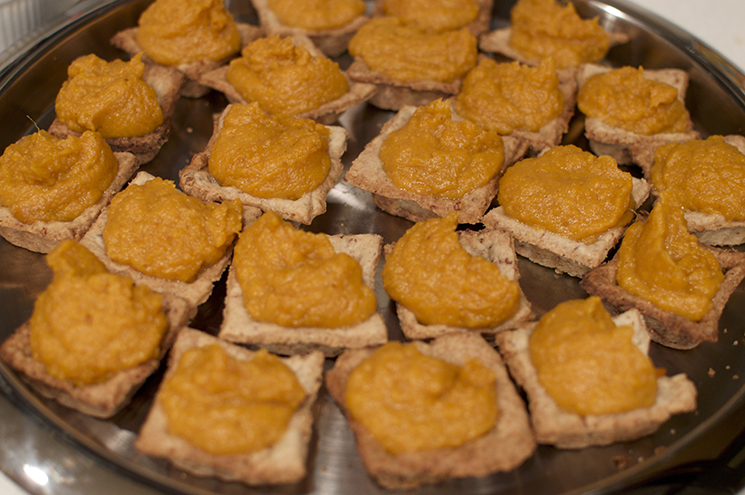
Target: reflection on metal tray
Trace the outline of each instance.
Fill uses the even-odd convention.
[[[298,485],[256,488],[186,475],[163,461],[139,455],[131,446],[149,406],[161,375],[150,377],[128,407],[109,421],[96,420],[35,396],[1,363],[0,432],[5,448],[0,455],[0,467],[11,475],[42,465],[50,474],[46,488],[36,488],[38,493],[158,493],[162,491],[195,494],[289,493],[383,493],[367,476],[357,454],[352,433],[328,394],[322,391],[310,453],[308,477]],[[689,482],[700,473],[733,457],[743,444],[731,441],[745,429],[745,389],[738,377],[745,377],[745,362],[740,353],[745,325],[745,289],[736,290],[722,317],[719,343],[705,343],[690,351],[677,351],[654,345],[651,354],[656,366],[666,368],[669,374],[686,372],[699,388],[698,412],[674,417],[657,432],[638,441],[576,451],[541,447],[524,465],[514,471],[481,478],[457,480],[422,489],[415,493],[505,493],[565,494],[589,491],[608,493],[642,485],[645,493],[654,493],[654,486],[670,482],[670,474]],[[619,0],[574,0],[582,16],[598,16],[605,27],[629,33],[631,42],[613,49],[607,59],[615,65],[642,65],[647,68],[677,67],[688,71],[691,79],[687,101],[696,125],[705,134],[745,133],[745,97],[736,80],[744,76],[683,33]],[[54,98],[66,75],[67,66],[75,57],[93,52],[107,60],[124,56],[107,42],[116,31],[133,26],[149,0],[108,2],[79,16],[11,66],[0,67],[0,145],[2,149],[35,127],[46,128],[52,120]],[[4,339],[29,316],[36,296],[50,280],[43,257],[0,241],[0,338]],[[170,140],[146,170],[174,181],[193,153],[203,150],[212,129],[212,114],[224,108],[225,98],[214,92],[204,98],[179,100]],[[388,243],[395,240],[412,224],[376,210],[368,193],[340,182],[330,193],[328,212],[314,220],[308,230],[332,233],[380,233]],[[540,315],[561,300],[585,296],[576,280],[520,259],[521,285]],[[361,104],[340,120],[352,136],[344,161],[347,166],[392,114]],[[192,326],[214,333],[219,325],[224,284],[221,280],[210,300],[201,307]],[[379,306],[385,317],[391,338],[402,339],[389,299],[378,285]],[[248,0],[231,0],[230,7],[239,20],[258,23]],[[495,2],[495,26],[506,23],[513,2]],[[721,488],[740,486],[741,478],[731,471]],[[570,134],[570,141],[584,146],[580,133]]]

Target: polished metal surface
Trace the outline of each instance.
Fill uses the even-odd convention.
[[[299,485],[251,488],[238,484],[190,476],[162,461],[139,455],[132,445],[161,377],[159,372],[147,381],[128,407],[109,421],[92,419],[34,395],[0,362],[0,437],[5,447],[0,454],[0,468],[32,492],[41,494],[158,493],[162,491],[192,494],[299,493],[384,493],[367,477],[355,449],[354,439],[343,417],[325,390],[320,396],[315,432],[310,448],[309,475]],[[677,351],[654,345],[651,352],[655,365],[671,373],[686,372],[699,388],[699,406],[697,412],[674,417],[654,434],[638,441],[576,451],[542,447],[516,471],[475,479],[464,479],[424,488],[415,493],[528,493],[532,494],[609,493],[636,485],[709,467],[745,429],[745,360],[741,354],[745,341],[745,287],[740,287],[732,296],[721,321],[720,342],[706,343],[691,351]],[[691,78],[687,101],[697,127],[706,134],[745,134],[745,95],[742,88],[744,76],[684,32],[619,0],[574,0],[581,14],[600,17],[602,25],[629,33],[631,42],[613,49],[608,58],[614,65],[641,65],[649,69],[671,67],[686,69]],[[0,150],[37,127],[46,128],[52,120],[54,99],[72,59],[92,52],[108,60],[124,56],[107,42],[116,31],[133,26],[148,0],[106,2],[65,23],[44,41],[31,45],[22,57],[0,67]],[[0,241],[0,336],[2,340],[29,317],[35,297],[47,285],[50,276],[41,256]],[[156,159],[144,169],[174,181],[193,153],[203,150],[212,128],[212,115],[225,107],[224,97],[214,92],[202,99],[180,99],[170,139]],[[412,223],[376,210],[369,194],[341,182],[330,192],[328,212],[314,220],[307,230],[331,233],[380,233],[388,243],[397,239]],[[575,279],[520,259],[521,285],[539,315],[564,299],[586,296]],[[344,160],[347,165],[393,114],[360,104],[340,120],[352,136]],[[224,282],[218,283],[211,299],[201,307],[192,326],[214,334],[219,326]],[[392,339],[402,339],[390,302],[379,284],[376,293]],[[229,6],[239,20],[257,23],[248,0],[232,0]],[[495,1],[495,26],[506,23],[512,2]],[[45,484],[28,484],[29,477],[19,475],[35,468],[48,473]],[[579,118],[566,140],[585,147]]]

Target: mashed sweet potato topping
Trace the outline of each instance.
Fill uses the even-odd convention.
[[[209,172],[222,186],[233,186],[255,197],[297,200],[306,193],[315,190],[326,178],[330,169],[329,144],[329,129],[309,119],[274,117],[267,114],[255,102],[248,105],[233,105],[225,116],[221,130],[212,147],[208,165]]]
[[[386,16],[371,20],[358,31],[349,43],[349,53],[356,57],[360,57],[371,70],[382,74],[392,79],[403,82],[424,81],[435,81],[445,83],[450,83],[462,77],[476,64],[478,49],[476,37],[466,28],[438,33],[429,33],[415,27],[407,25],[399,18]]]
[[[494,131],[489,131],[469,120],[453,121],[449,102],[436,100],[425,107],[419,107],[403,127],[391,133],[382,144],[380,155],[385,173],[397,187],[415,193],[455,199],[462,198],[468,193],[488,183],[501,170],[504,159],[504,149],[501,137]]]
[[[599,119],[608,125],[643,135],[663,133],[687,132],[690,128],[688,113],[678,95],[678,90],[671,85],[644,77],[643,68],[623,67],[590,77],[580,89],[577,96],[577,106],[586,116]]]
[[[520,291],[518,283],[504,276],[497,265],[479,256],[472,256],[460,245],[456,231],[458,213],[454,212],[444,217],[417,223],[399,239],[391,253],[387,255],[382,274],[384,288],[391,298],[414,313],[419,322],[426,325],[439,324],[469,328],[494,327],[510,318],[519,309]]]
[[[242,206],[239,200],[227,201],[220,204],[206,203],[177,190],[172,182],[157,177],[140,185],[132,184],[113,198],[109,208],[103,234],[107,255],[113,260],[130,266],[147,275],[185,282],[192,282],[202,269],[215,263],[223,256],[242,226]]]
[[[366,7],[363,0],[268,0],[267,5],[283,25],[311,30],[322,30],[338,28],[349,23],[366,12]]]
[[[554,147],[539,157],[525,159],[508,168],[499,183],[498,201],[507,215],[533,227],[544,229],[575,240],[587,243],[595,242],[599,236],[611,228],[626,225],[633,220],[633,212],[636,206],[632,195],[632,175],[619,169],[615,160],[609,156],[596,156],[572,145]]]
[[[465,78],[460,92],[455,99],[454,107],[457,113],[503,135],[509,134],[516,130],[539,131],[541,127],[562,113],[565,99],[559,88],[559,79],[552,59],[545,59],[538,68],[517,63],[498,63],[491,59],[484,58]]]
[[[688,233],[683,215],[683,209],[674,198],[663,193],[655,204],[647,220],[643,222],[638,221],[627,229],[618,253],[617,284],[630,293],[646,299],[662,309],[673,312],[694,321],[700,321],[713,305],[712,299],[719,289],[724,278],[720,265],[712,253],[699,245],[694,235]]]
[[[722,215],[729,221],[745,221],[745,156],[736,147],[726,143],[722,136],[711,136],[705,140],[693,140],[683,143],[671,143],[658,147],[655,153],[655,160],[651,170],[651,181],[658,191],[665,191],[673,194],[686,210]]]
[[[135,286],[131,279],[108,273],[102,263],[89,251],[77,242],[69,240],[61,243],[45,257],[54,272],[53,281],[37,299],[30,321],[30,343],[34,358],[44,364],[48,373],[62,380],[68,380],[79,386],[105,381],[115,373],[159,357],[161,340],[168,328],[168,322],[162,308],[162,297],[145,286]]]
[[[315,234],[298,230],[272,212],[266,212],[256,221],[247,227],[241,234],[234,251],[234,265],[247,310],[254,320],[273,323],[288,327],[305,327],[336,328],[358,324],[370,318],[376,311],[376,299],[372,289],[362,281],[362,269],[358,261],[346,254],[336,252],[325,234]]]
[[[231,454],[257,451],[271,446],[281,439],[293,414],[305,398],[306,393],[293,371],[277,357],[262,348],[249,360],[238,359],[217,344],[189,349],[181,357],[174,373],[164,382],[158,395],[158,399],[168,420],[167,425],[170,434],[179,436],[212,454]]]
[[[570,1],[563,6],[555,0],[519,0],[511,10],[511,30],[510,45],[528,59],[538,61],[552,56],[558,68],[578,67],[580,64],[596,62],[604,58],[610,47],[610,37],[598,23],[597,19],[581,19]]]
[[[650,360],[632,341],[633,329],[629,327],[617,327],[603,306],[600,298],[592,296],[587,299],[563,302],[541,317],[530,337],[529,348],[531,360],[537,371],[539,382],[561,408],[582,415],[596,415],[620,413],[654,405],[657,389],[657,371]]]
[[[389,16],[398,17],[407,24],[424,31],[440,33],[446,31],[459,29],[476,20],[479,10],[479,4],[477,0],[384,0],[382,4],[382,12]]]
[[[323,56],[312,56],[305,47],[295,45],[291,38],[281,38],[277,35],[259,39],[246,46],[242,52],[242,56],[231,61],[227,77],[228,82],[249,102],[258,102],[263,109],[271,114],[281,116],[291,116],[315,109],[342,96],[349,91],[349,83],[337,63]]]
[[[0,159],[0,204],[8,209],[15,218],[25,223],[58,221],[67,222],[74,220],[87,208],[96,203],[115,178],[118,170],[118,163],[111,149],[99,133],[86,130],[80,137],[69,136],[65,139],[58,139],[42,129],[7,147]]]
[[[91,130],[99,132],[104,138],[134,137],[147,135],[164,123],[164,117],[155,90],[142,79],[144,72],[144,64],[138,55],[128,61],[116,60],[109,62],[91,54],[74,60],[68,68],[68,78],[63,84],[55,100],[55,110],[57,119],[76,132]]]
[[[241,39],[235,21],[224,5],[223,0],[155,0],[142,14],[139,19],[139,28],[136,34],[136,41],[148,56],[159,64],[171,66],[196,62],[204,60],[219,61],[238,53],[241,48]]]
[[[344,394],[344,400],[352,417],[359,422],[392,454],[459,446],[484,434],[493,428],[498,416],[497,397],[494,373],[477,359],[471,359],[461,366],[423,354],[412,344],[388,342],[352,370]]]

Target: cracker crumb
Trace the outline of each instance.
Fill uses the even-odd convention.
[[[733,380],[739,380],[739,375],[736,374],[732,376]]]
[[[677,434],[676,433],[676,430],[673,428],[670,429],[670,434],[673,435]]]
[[[726,365],[726,370],[730,370],[730,365]]]
[[[193,129],[192,127],[188,127],[185,129],[188,134],[189,134],[193,133]],[[726,333],[726,330],[725,331]]]
[[[733,343],[734,346],[737,346],[739,343],[738,339],[737,341],[736,339]]]
[[[663,453],[667,450],[667,447],[665,446],[659,446],[654,449],[654,453],[655,455],[659,455]]]
[[[626,469],[629,465],[629,456],[625,455],[618,455],[620,456],[615,456],[611,459],[618,470],[622,470]]]
[[[713,377],[715,374],[715,370],[713,368],[709,368],[708,373],[709,377]]]

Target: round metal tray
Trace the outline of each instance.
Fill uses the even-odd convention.
[[[140,455],[132,445],[160,380],[162,370],[147,381],[127,408],[108,421],[93,419],[34,395],[4,363],[0,363],[0,437],[5,445],[0,455],[0,468],[34,493],[158,493],[162,491],[189,494],[299,493],[384,493],[367,475],[356,452],[353,435],[330,396],[322,389],[308,463],[309,475],[298,485],[274,487],[252,487],[188,475],[159,460]],[[420,489],[417,493],[551,494],[628,492],[632,487],[662,483],[674,476],[691,475],[719,465],[742,440],[745,427],[745,363],[741,351],[745,326],[745,286],[736,289],[721,319],[719,343],[705,343],[690,351],[678,351],[653,345],[651,355],[656,366],[666,368],[669,374],[686,372],[700,390],[697,412],[676,416],[655,433],[638,441],[568,452],[543,445],[516,471],[479,478],[462,479]],[[614,65],[642,66],[648,69],[675,67],[686,70],[691,80],[686,101],[698,129],[704,134],[745,134],[745,77],[721,57],[683,31],[620,0],[574,0],[581,16],[598,16],[603,27],[628,33],[631,42],[612,49],[607,60]],[[117,31],[136,25],[140,13],[150,0],[119,1],[92,7],[62,24],[52,35],[28,48],[25,54],[0,68],[0,150],[33,130],[51,124],[55,96],[66,76],[67,65],[75,58],[92,52],[108,60],[125,56],[107,42]],[[34,300],[51,277],[41,256],[0,241],[0,338],[4,339],[30,316]],[[221,94],[210,93],[206,98],[179,100],[170,139],[155,160],[144,168],[151,173],[177,181],[179,169],[186,166],[192,154],[203,150],[212,130],[212,116],[227,104]],[[388,243],[397,239],[412,223],[376,210],[369,194],[341,182],[330,193],[327,213],[315,219],[307,230],[334,234],[379,233]],[[520,258],[521,284],[539,316],[562,300],[586,296],[576,281]],[[352,135],[344,161],[347,166],[393,114],[363,104],[346,113],[340,122]],[[215,334],[220,323],[224,280],[217,284],[210,300],[202,306],[191,326]],[[390,301],[378,284],[376,295],[392,339],[403,339]],[[230,7],[238,20],[258,24],[249,0],[231,0]],[[496,2],[493,27],[506,26],[513,1]],[[581,118],[576,119],[565,141],[585,146]],[[28,481],[38,469],[47,476],[35,485]],[[338,59],[343,68],[350,62],[348,56]]]

